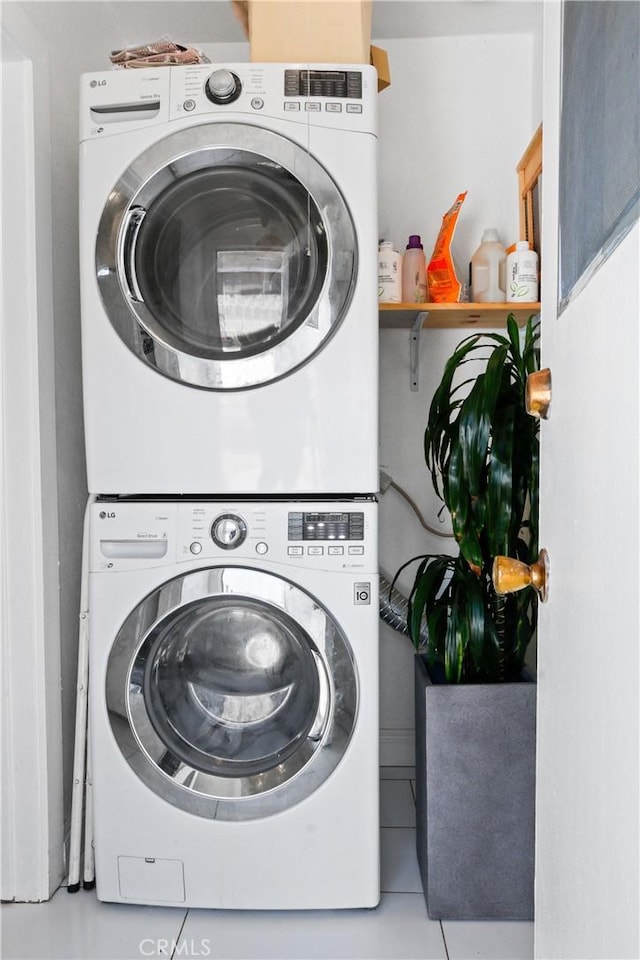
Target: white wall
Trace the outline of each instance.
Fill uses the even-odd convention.
[[[77,657],[83,517],[87,496],[83,432],[77,225],[78,221],[77,161],[77,125],[75,105],[77,79],[76,70],[82,67],[82,52],[75,53],[73,58],[55,56],[55,51],[62,49],[65,42],[64,25],[58,21],[46,28],[50,52],[50,81],[51,143],[53,250],[53,305],[55,321],[55,351],[58,503],[60,550],[60,613],[64,764],[64,801],[67,820],[70,812]]]
[[[532,35],[495,35],[381,41],[389,53],[393,85],[379,96],[380,148],[379,194],[379,233],[403,246],[409,233],[422,233],[427,256],[431,251],[444,214],[461,191],[469,191],[458,221],[454,250],[463,274],[485,227],[496,226],[505,245],[518,239],[517,177],[514,170],[532,135],[534,73]]]
[[[82,519],[87,496],[84,457],[80,344],[77,220],[77,73],[83,68],[83,56],[91,63],[93,54],[84,43],[74,44],[73,56],[60,56],[59,52],[69,46],[69,23],[55,12],[55,3],[42,10],[40,4],[7,3],[2,7],[3,21],[7,26],[25,17],[40,39],[43,52],[39,54],[38,68],[43,77],[36,85],[37,103],[50,115],[49,138],[42,160],[48,164],[51,187],[51,231],[53,334],[51,340],[55,381],[55,451],[48,466],[56,488],[59,549],[58,565],[63,747],[63,776],[65,823],[69,822],[72,770],[82,529]]]
[[[2,308],[0,320],[0,351],[2,466],[0,478],[2,695],[2,899],[46,900],[63,876],[63,828],[60,676],[59,549],[56,470],[56,434],[54,348],[54,321],[52,305],[52,239],[48,100],[34,94],[48,87],[48,62],[46,45],[19,10],[2,23],[2,53],[1,80],[3,131],[1,164],[2,252]]]

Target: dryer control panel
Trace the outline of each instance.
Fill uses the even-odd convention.
[[[377,108],[377,72],[370,65],[315,65],[311,68],[303,65],[250,64],[206,65],[200,64],[171,69],[170,119],[214,113],[217,119],[225,119],[235,112],[250,114],[260,123],[279,118],[320,127],[331,127],[350,131],[375,133]]]
[[[302,64],[252,63],[201,64],[82,74],[80,81],[80,141],[110,136],[176,121],[229,120],[267,126],[273,121],[289,121],[310,127],[329,128],[356,133],[376,134],[377,116],[377,72],[373,66],[364,64],[314,64],[312,68]]]

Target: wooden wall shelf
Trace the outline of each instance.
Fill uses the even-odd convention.
[[[486,330],[505,329],[508,313],[513,313],[519,326],[525,326],[529,318],[540,313],[540,302],[523,304],[493,303],[488,304],[458,303],[445,304],[437,303],[414,304],[410,303],[379,303],[379,324],[380,328],[399,329],[408,329],[410,334],[409,355],[410,389],[416,392],[419,388],[419,347],[421,331],[425,329],[447,329]]]
[[[530,316],[540,313],[540,302],[526,304],[500,303],[427,303],[423,304],[407,303],[379,303],[379,323],[381,328],[402,329],[411,328],[420,314],[425,314],[422,324],[422,328],[448,329],[473,327],[495,329],[505,328],[507,315],[513,313],[519,325],[524,327]]]

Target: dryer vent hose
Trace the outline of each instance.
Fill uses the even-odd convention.
[[[379,583],[379,610],[380,618],[395,630],[409,637],[409,632],[407,624],[408,604],[408,599],[394,587],[391,589],[391,583],[384,574],[380,572]],[[426,644],[428,635],[424,627],[420,635],[421,643]]]

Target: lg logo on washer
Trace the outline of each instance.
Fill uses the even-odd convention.
[[[107,518],[111,519],[116,517],[116,513],[112,511],[107,512],[102,510],[99,514],[100,519],[107,519]]]
[[[354,605],[370,605],[371,601],[371,586],[370,582],[354,583]]]
[[[104,86],[107,84],[107,80],[104,79],[99,81],[94,79],[90,81],[90,88],[94,88],[98,86]]]

